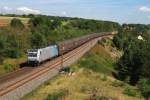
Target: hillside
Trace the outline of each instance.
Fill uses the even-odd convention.
[[[142,100],[142,98],[136,88],[117,80],[112,76],[112,72],[115,72],[114,65],[116,61],[116,55],[111,56],[112,52],[114,52],[114,54],[118,54],[119,52],[114,49],[115,50],[112,50],[113,48],[109,46],[105,47],[99,44],[98,44],[90,51],[75,64],[72,65],[68,71],[70,72],[63,74],[59,75],[51,80],[47,82],[46,82],[34,91],[23,98],[20,100]]]
[[[58,43],[58,42],[78,37],[95,32],[109,32],[119,29],[117,28],[121,26],[117,23],[113,22],[108,22],[96,20],[82,19],[73,19],[67,18],[53,17],[42,15],[32,15],[20,16],[14,15],[18,17],[1,16],[0,19],[0,24],[3,26],[8,24],[8,26],[4,27],[0,27],[0,48],[1,46],[0,53],[0,75],[2,75],[13,71],[19,68],[19,65],[27,61],[27,54],[26,54],[28,49],[40,48],[45,47],[49,45]],[[24,24],[28,23],[29,27],[26,27]],[[16,19],[13,18],[18,18]]]

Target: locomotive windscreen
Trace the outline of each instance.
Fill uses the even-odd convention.
[[[31,57],[37,57],[37,53],[28,53],[28,56]]]

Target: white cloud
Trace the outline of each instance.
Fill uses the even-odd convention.
[[[150,16],[147,17],[150,19]]]
[[[49,4],[58,3],[56,4],[60,3],[58,4],[63,3],[73,3],[78,1],[79,0],[33,0],[37,2],[38,1],[38,3],[45,3],[43,4],[51,3]]]
[[[13,9],[11,8],[6,6],[5,5],[2,9],[6,11],[11,11]]]
[[[14,13],[14,9],[7,6],[3,6],[5,7],[1,7],[0,10],[2,14],[10,14]]]
[[[13,8],[6,6],[5,6],[1,8],[1,12],[4,14],[40,14],[42,13],[38,10],[33,9],[26,7]]]
[[[150,12],[150,8],[145,6],[143,6],[139,8],[140,11],[145,12]]]
[[[38,10],[33,9],[26,7],[20,7],[15,10],[19,11],[19,13],[28,14],[40,14],[42,13]]]

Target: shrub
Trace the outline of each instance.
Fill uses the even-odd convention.
[[[107,76],[106,75],[102,75],[104,76],[100,79],[103,81],[107,81]]]
[[[31,39],[32,47],[37,48],[44,46],[46,46],[46,41],[47,43],[45,36],[40,33],[34,33],[31,35]]]
[[[50,85],[51,85],[51,82],[50,81],[46,81],[44,84],[45,86]]]
[[[13,58],[17,58],[21,56],[21,54],[19,50],[15,48],[7,48],[9,49],[5,49],[5,54],[9,57]]]
[[[150,98],[150,81],[147,79],[141,79],[138,84],[138,86],[142,94],[145,98]]]
[[[88,69],[92,69],[90,70],[97,72],[99,71],[99,65],[96,61],[89,57],[87,58],[86,59],[81,61],[80,63],[80,67],[84,67]],[[89,56],[90,56],[90,55],[89,54]]]
[[[121,87],[125,86],[125,83],[124,83],[120,81],[115,80],[114,82],[113,80],[112,86],[117,87]]]
[[[123,92],[125,94],[129,96],[134,96],[134,98],[137,94],[137,92],[130,87],[129,86],[125,88]]]
[[[90,96],[90,100],[118,100],[118,99],[114,97],[104,96],[92,96],[91,98]]]
[[[105,46],[106,41],[107,40],[103,38],[103,39],[98,41],[98,45],[99,44],[103,46]]]
[[[10,26],[14,28],[17,28],[20,29],[18,28],[23,29],[24,27],[24,25],[21,21],[21,20],[15,18],[13,19],[12,20],[10,24]]]
[[[4,64],[3,66],[5,71],[8,72],[14,71],[13,70],[13,65],[9,64]]]
[[[45,100],[58,100],[62,98],[66,95],[68,94],[68,90],[62,89],[64,90],[60,90],[59,92],[56,92],[49,94]]]

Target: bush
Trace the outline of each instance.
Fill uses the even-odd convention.
[[[118,99],[114,97],[102,96],[93,96],[89,99],[92,100],[118,100]]]
[[[98,43],[99,44],[103,46],[105,46],[106,40],[105,38],[102,38],[102,40],[99,40]]]
[[[14,28],[23,29],[24,27],[24,25],[21,21],[21,20],[15,18],[13,19],[12,20],[10,24],[10,26]]]
[[[17,58],[21,56],[21,54],[19,50],[14,48],[10,48],[5,50],[5,54],[9,57],[13,58]]]
[[[125,86],[125,83],[124,83],[120,81],[115,80],[114,82],[113,80],[112,86],[117,87],[121,87]]]
[[[103,81],[107,81],[107,76],[104,74],[101,80]]]
[[[58,100],[62,98],[66,95],[68,94],[68,90],[60,90],[59,92],[55,92],[51,94],[49,94],[45,100]]]
[[[125,88],[123,92],[125,94],[129,96],[135,96],[133,97],[137,96],[137,92],[130,87],[129,86]]]
[[[33,48],[37,48],[41,47],[46,46],[46,40],[45,36],[40,33],[33,33],[31,37],[31,41],[32,45]]]
[[[13,65],[9,64],[4,64],[3,66],[5,71],[8,72],[14,71],[13,70]]]
[[[90,57],[86,58],[86,59],[81,61],[80,63],[80,67],[86,67],[87,69],[91,69],[93,71],[97,72],[101,69],[99,69],[99,64],[94,60]],[[89,56],[90,56],[90,55],[89,54]]]
[[[138,84],[138,86],[142,94],[145,98],[150,98],[150,80],[146,79],[141,79]]]

